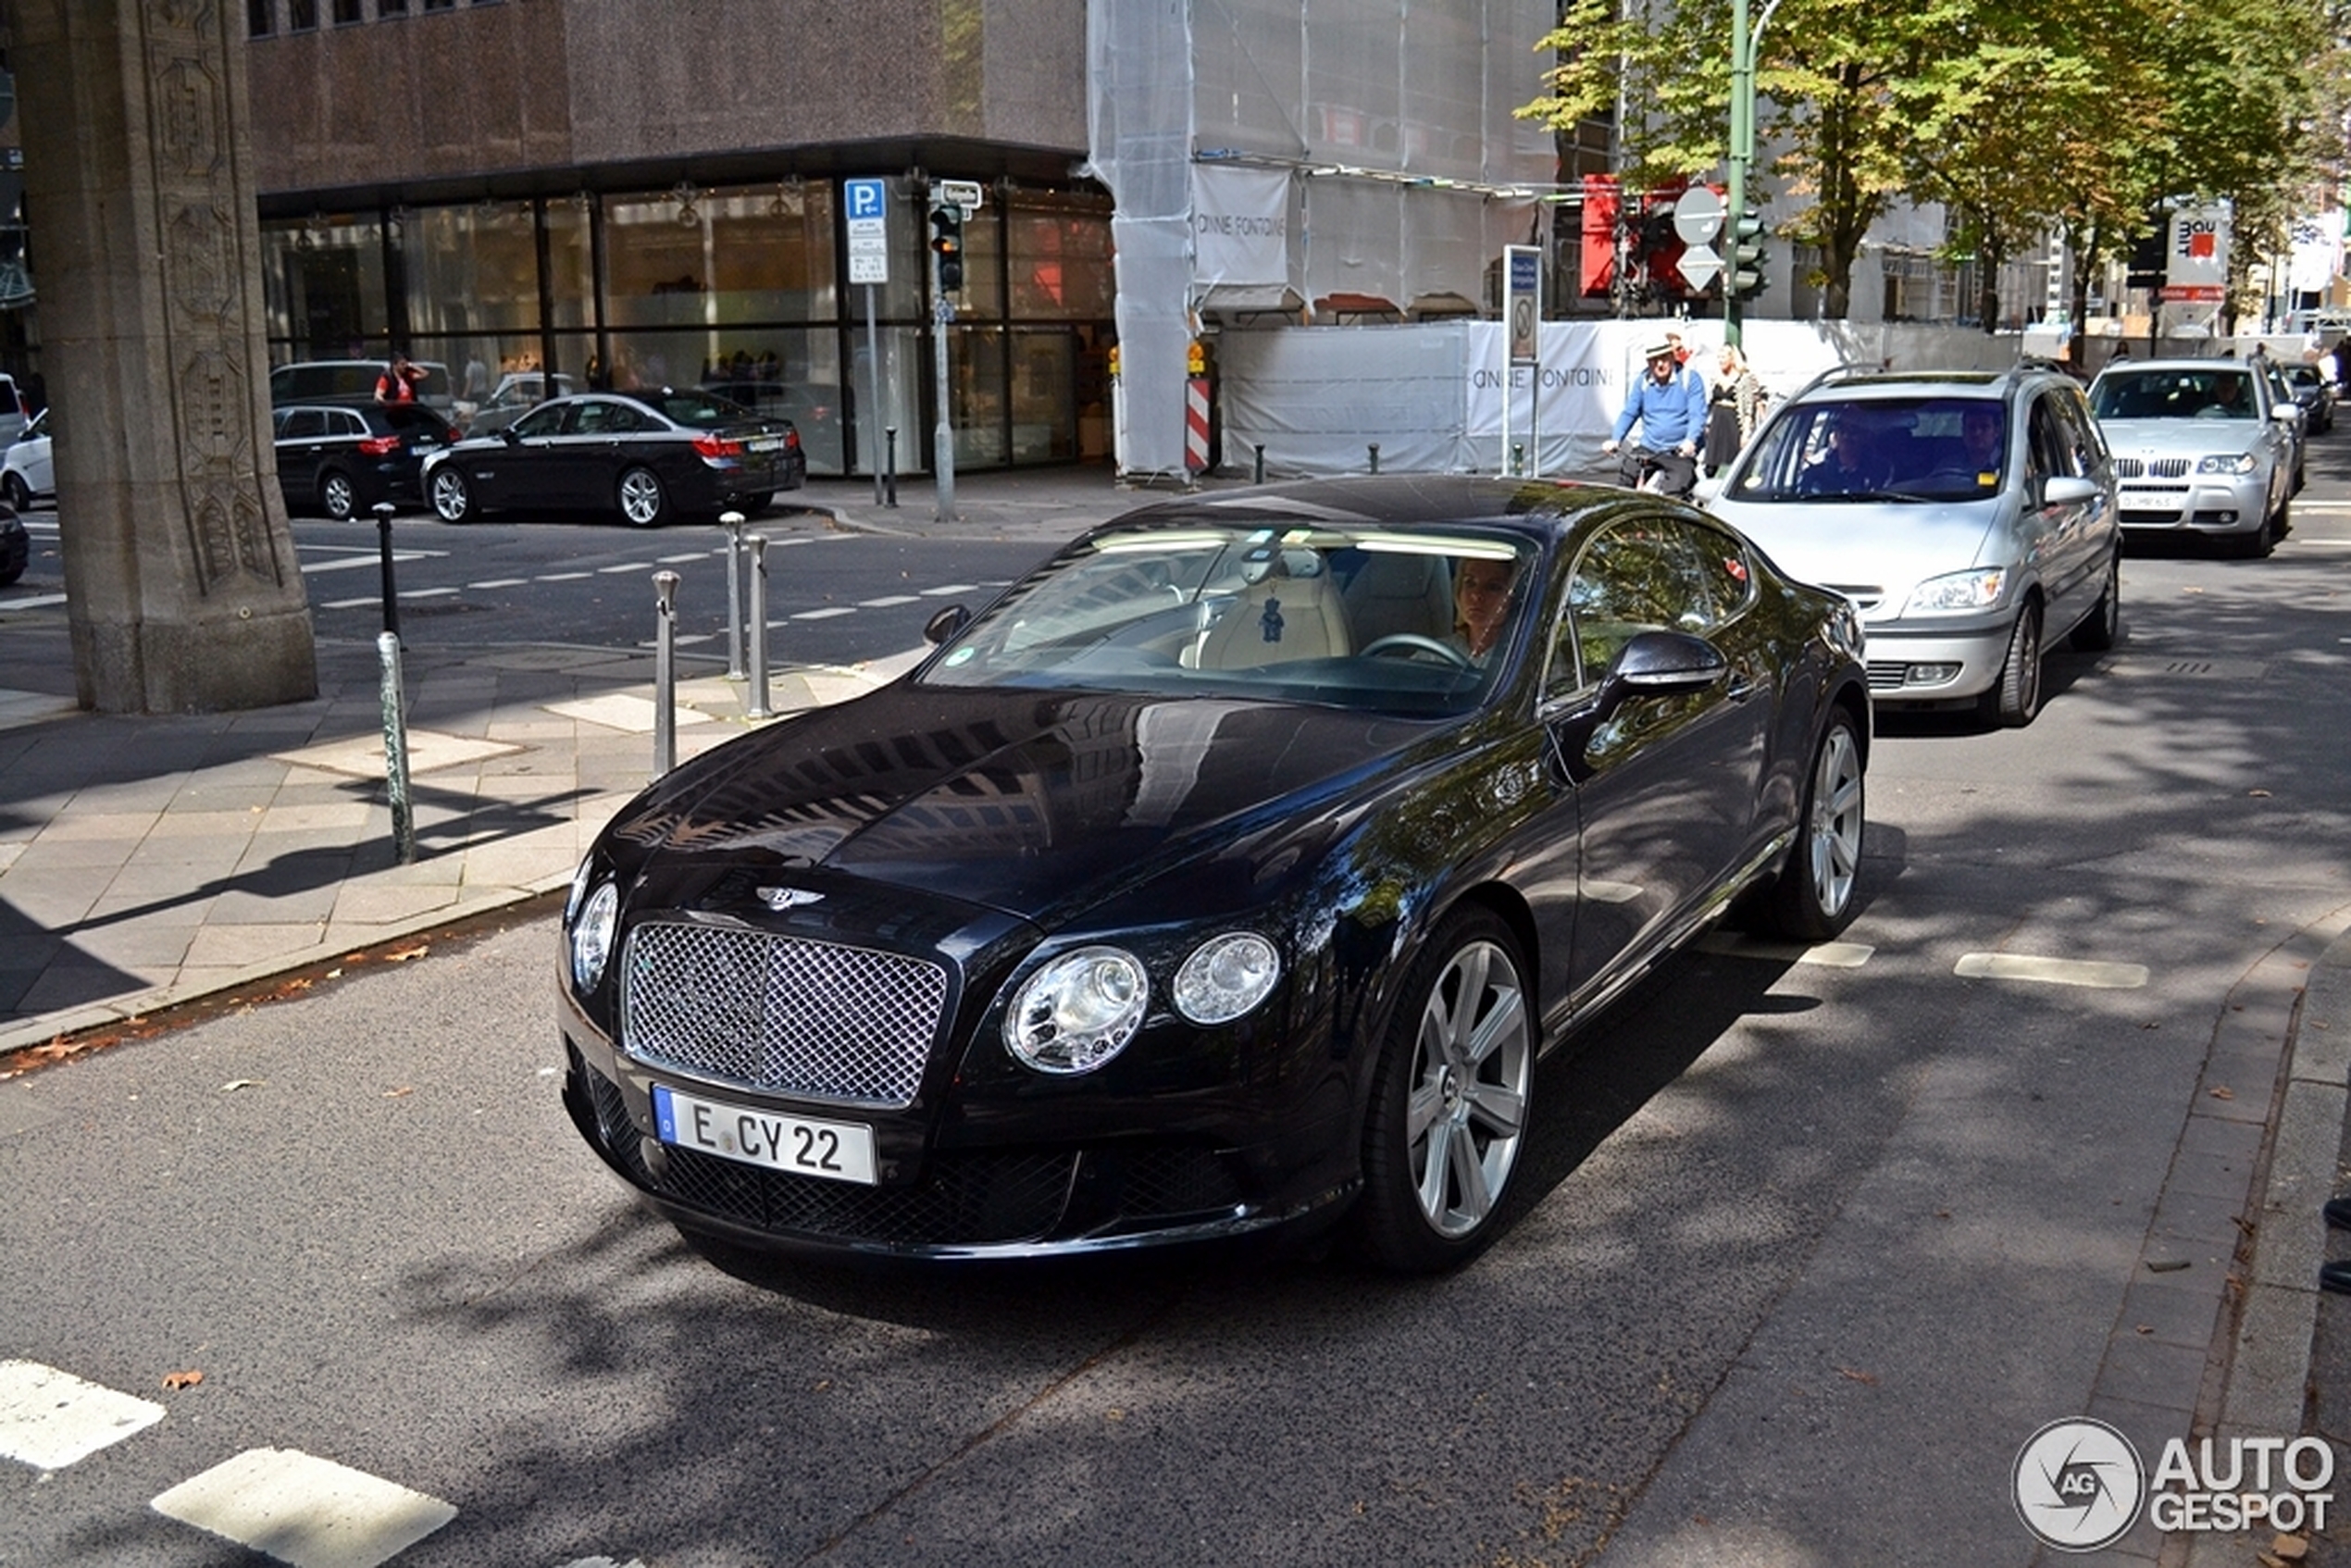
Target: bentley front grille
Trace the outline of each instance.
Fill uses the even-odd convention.
[[[761,1091],[902,1109],[913,1101],[947,1003],[948,976],[940,965],[897,953],[743,929],[651,921],[633,929],[625,954],[622,1049],[639,1061]]]

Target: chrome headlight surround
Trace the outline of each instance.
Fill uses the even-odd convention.
[[[1229,1023],[1250,1013],[1270,994],[1281,977],[1280,953],[1269,940],[1252,931],[1236,930],[1213,936],[1195,948],[1179,968],[1170,991],[1177,1012],[1188,1020],[1203,1027]]]
[[[1984,567],[1927,579],[1914,589],[1904,605],[1904,614],[1944,614],[1961,613],[1991,608],[1999,603],[2009,578],[2005,567]]]
[[[603,977],[612,956],[616,928],[618,896],[616,882],[607,879],[595,886],[578,903],[577,912],[568,924],[568,947],[571,974],[575,986],[583,992],[592,991]]]
[[[1018,987],[1004,1015],[1002,1033],[1007,1047],[1017,1060],[1039,1072],[1068,1076],[1095,1070],[1114,1058],[1133,1039],[1142,1024],[1150,1002],[1150,980],[1143,961],[1120,947],[1090,944],[1059,955],[1047,962]]]

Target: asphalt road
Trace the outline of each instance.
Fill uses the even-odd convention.
[[[905,1563],[2024,1564],[2038,1561],[2009,1502],[2007,1467],[2034,1427],[2130,1394],[2108,1341],[2118,1324],[2219,1299],[2230,1257],[2206,1251],[2149,1291],[2133,1260],[2180,1176],[2185,1113],[2215,1086],[2258,1103],[2308,937],[2351,902],[2345,671],[2351,668],[2351,464],[2322,442],[2294,538],[2266,563],[2146,550],[2125,563],[2125,644],[2109,656],[2055,655],[2045,716],[2021,732],[1923,718],[1883,722],[1871,770],[1870,862],[1850,965],[1710,950],[1672,964],[1542,1076],[1515,1224],[1489,1254],[1452,1277],[1398,1284],[1334,1258],[1192,1257],[932,1275],[722,1269],[635,1207],[575,1139],[558,1105],[552,919],[453,940],[8,1085],[0,1096],[0,1353],[159,1406],[160,1420],[48,1471],[0,1463],[0,1564],[212,1565],[259,1561],[156,1511],[153,1500],[250,1450],[296,1450],[405,1487],[454,1512],[397,1561],[439,1565]],[[987,576],[940,544],[826,540],[790,548],[840,574],[835,604]],[[905,645],[899,605],[820,620],[868,654]],[[2199,1353],[2164,1333],[2140,1351],[2149,1380]],[[566,549],[653,552],[673,542],[596,529]],[[1974,954],[2015,961],[2038,979],[1980,978]],[[2214,1173],[2258,1151],[2213,1147],[2184,1155]],[[521,575],[525,564],[467,559],[468,582]]]

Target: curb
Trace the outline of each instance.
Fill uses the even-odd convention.
[[[2304,1434],[2320,1295],[2317,1276],[2325,1253],[2325,1226],[2318,1211],[2333,1191],[2346,1114],[2351,1109],[2351,929],[2337,935],[2311,964],[2291,1030],[2285,1077],[2263,1195],[2256,1213],[2255,1245],[2245,1300],[2231,1349],[2227,1386],[2212,1435],[2215,1438],[2292,1437]],[[2245,1538],[2208,1533],[2195,1537],[2185,1556],[2186,1568],[2235,1568],[2245,1560]]]

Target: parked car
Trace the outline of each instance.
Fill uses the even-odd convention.
[[[7,448],[5,456],[0,458],[0,492],[10,507],[19,512],[30,510],[36,501],[54,500],[55,487],[52,443],[48,429],[48,410],[44,409]]]
[[[2291,412],[2276,407],[2268,382],[2237,360],[2183,358],[2108,364],[2089,388],[2090,405],[2116,458],[2122,523],[2126,531],[2208,534],[2220,538],[2243,556],[2264,557],[2289,529],[2295,448]]]
[[[2305,485],[2308,438],[2313,433],[2307,412],[2295,396],[2283,365],[2270,355],[2260,354],[2249,360],[2259,380],[2266,387],[2270,406],[2279,411],[2292,436],[2292,492],[2298,494]]]
[[[2285,373],[2289,388],[2296,404],[2305,410],[2307,429],[2315,433],[2331,433],[2337,400],[2335,389],[2315,365],[2298,364],[2288,367]]]
[[[12,442],[25,430],[33,417],[32,410],[12,375],[0,372],[0,446]]]
[[[374,403],[378,380],[390,367],[387,359],[354,359],[298,362],[275,367],[270,374],[270,397],[273,407],[292,404]],[[427,374],[418,388],[417,400],[449,418],[453,412],[453,391],[446,365],[436,361],[411,360]]]
[[[699,390],[663,390],[586,393],[547,401],[495,434],[466,440],[427,462],[426,490],[435,512],[446,522],[467,522],[484,510],[520,506],[616,509],[631,526],[656,527],[681,513],[757,509],[777,491],[802,486],[807,464],[791,423],[763,417]]]
[[[579,390],[575,379],[559,373],[554,377],[554,392],[545,391],[547,379],[541,372],[515,372],[504,375],[464,428],[467,436],[490,435],[507,427],[552,395],[568,395]]]
[[[2063,372],[2030,364],[2004,373],[1840,374],[1811,384],[1781,406],[1727,474],[1711,505],[1796,577],[1842,592],[1857,605],[1867,637],[1872,697],[1888,706],[1974,703],[1989,723],[2029,725],[2041,708],[2043,653],[2059,638],[2090,650],[2111,647],[2120,634],[2120,534],[2115,471],[2080,391]]]
[[[750,408],[765,416],[790,419],[802,433],[803,443],[813,445],[819,454],[832,454],[828,460],[838,462],[841,438],[840,428],[841,411],[839,387],[828,384],[802,386],[775,380],[716,380],[703,382],[701,389]]]
[[[273,410],[274,442],[280,489],[290,514],[315,511],[330,518],[342,521],[366,512],[380,502],[415,505],[422,503],[420,470],[424,459],[458,442],[460,434],[436,411],[423,404],[300,404]]]
[[[11,586],[19,579],[28,567],[30,556],[30,536],[21,520],[5,501],[0,501],[0,587]]]
[[[1418,475],[1300,483],[1150,505],[1081,537],[977,614],[942,609],[927,661],[880,691],[761,729],[682,765],[616,815],[578,871],[562,922],[566,1103],[581,1135],[619,1176],[687,1231],[780,1250],[969,1259],[1127,1248],[1349,1220],[1369,1255],[1401,1271],[1452,1266],[1491,1240],[1527,1136],[1558,1108],[1535,1100],[1535,1063],[1745,893],[1775,931],[1818,941],[1855,913],[1871,711],[1851,605],[1787,579],[1728,527],[1672,500],[1595,486]]]

